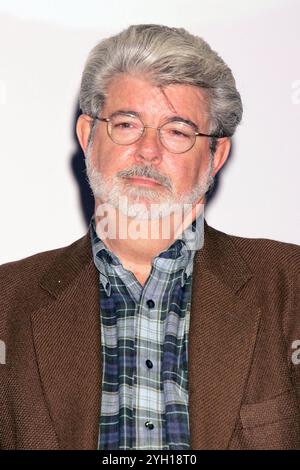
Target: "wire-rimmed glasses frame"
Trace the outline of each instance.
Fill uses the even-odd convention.
[[[93,117],[101,122],[106,122],[107,126],[107,133],[113,142],[119,145],[131,145],[137,142],[143,137],[146,128],[156,129],[158,133],[160,142],[166,149],[172,153],[181,154],[189,151],[195,145],[196,139],[199,136],[210,138],[221,138],[220,134],[208,134],[200,132],[197,130],[190,124],[178,119],[174,120],[168,120],[159,127],[156,127],[145,125],[141,119],[137,116],[129,113],[128,114],[118,113],[108,117]],[[125,141],[119,138],[116,138],[116,131],[114,132],[113,123],[117,118],[129,118],[135,121],[138,125],[136,128],[136,135],[131,139]],[[184,137],[178,139],[178,135],[180,134],[180,125],[182,125],[189,129],[189,134]],[[169,131],[174,132],[174,146],[170,145],[170,137],[166,138],[166,133],[169,125]],[[178,129],[172,129],[173,123],[177,124]],[[120,121],[119,125],[122,124],[130,124]],[[174,149],[177,144],[178,149]],[[181,145],[182,149],[178,150]]]

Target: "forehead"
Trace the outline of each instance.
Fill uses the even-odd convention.
[[[168,117],[177,116],[194,121],[198,124],[204,124],[208,119],[208,103],[204,90],[188,84],[174,84],[161,87],[155,85],[145,78],[133,76],[126,74],[120,74],[111,80],[107,88],[105,103],[102,114],[107,116],[119,110],[126,111],[133,111],[139,113],[142,117],[156,121]]]

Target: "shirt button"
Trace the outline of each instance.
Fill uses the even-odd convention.
[[[148,301],[146,302],[148,307],[150,308],[154,308],[155,304],[153,300],[152,299],[148,299],[150,300],[146,300]]]
[[[150,421],[146,421],[145,423],[145,427],[150,430],[154,429],[154,426],[152,422]]]
[[[153,365],[152,361],[148,359],[147,361],[146,359],[146,364],[149,369],[150,369],[154,366]]]

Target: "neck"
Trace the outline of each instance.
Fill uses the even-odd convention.
[[[124,267],[151,267],[152,259],[162,251],[167,249],[200,214],[204,208],[204,203],[200,201],[191,206],[190,210],[183,213],[182,211],[174,212],[169,216],[159,218],[156,220],[139,220],[125,215],[111,206],[105,205],[105,210],[104,212],[102,202],[96,199],[95,208],[95,221],[97,234],[108,248],[111,251],[120,259]]]

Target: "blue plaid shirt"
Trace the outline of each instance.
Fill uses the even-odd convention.
[[[188,340],[192,282],[193,261],[196,246],[198,250],[203,245],[203,217],[201,214],[170,247],[152,260],[152,269],[144,287],[139,283],[132,272],[125,269],[115,254],[111,252],[97,236],[94,217],[91,219],[90,230],[94,261],[99,273],[101,332],[101,342],[103,366],[101,410],[98,449],[162,449],[189,449],[188,374]],[[188,237],[196,234],[194,240]]]

